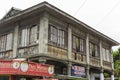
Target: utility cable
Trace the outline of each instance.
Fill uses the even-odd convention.
[[[88,0],[84,0],[84,1],[75,13],[74,16],[78,15],[77,14],[83,6],[84,6],[87,1]]]
[[[111,8],[111,10],[100,20],[101,21],[97,23],[96,26],[103,22],[106,18],[106,17],[110,15],[116,7],[120,4],[120,0]]]

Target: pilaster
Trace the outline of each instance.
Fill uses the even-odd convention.
[[[116,79],[114,77],[114,71],[111,75],[111,80],[112,80]]]
[[[13,58],[17,57],[17,53],[18,43],[19,29],[19,25],[17,24],[14,29],[14,32],[13,43],[14,41],[13,46]]]
[[[71,25],[69,25],[68,30],[68,58],[70,61],[72,54],[72,32]]]
[[[86,39],[86,55],[87,61],[86,61],[89,66],[90,59],[89,52],[89,34],[87,32]]]
[[[103,67],[103,58],[102,47],[102,43],[101,39],[99,43],[100,51],[100,66]]]
[[[86,69],[86,76],[88,80],[90,80],[90,68],[87,64]]]
[[[71,71],[72,63],[70,61],[68,64],[68,68],[67,73],[68,71],[68,76],[71,76]]]
[[[103,74],[104,70],[102,69],[101,68],[100,75],[100,80],[104,80],[104,72]]]
[[[39,53],[47,53],[47,49],[48,45],[47,46],[48,42],[48,35],[49,21],[49,14],[48,14],[45,12],[40,18],[39,32]]]
[[[110,49],[110,55],[111,67],[113,71],[114,69],[114,64],[112,52],[112,46]]]
[[[112,69],[111,80],[114,80],[114,64],[112,52],[112,46],[110,49],[110,54],[111,66]]]

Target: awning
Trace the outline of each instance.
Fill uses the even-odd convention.
[[[24,75],[39,76],[54,76],[54,66],[53,65],[41,64],[33,62],[24,61],[14,60],[4,60],[0,61],[0,75]]]

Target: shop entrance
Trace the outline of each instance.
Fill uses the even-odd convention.
[[[11,76],[11,80],[38,80],[43,79],[43,77],[39,77],[29,76],[19,76],[15,75],[17,76]]]
[[[0,80],[9,80],[9,76],[0,76]]]
[[[65,64],[61,62],[51,60],[47,60],[46,63],[47,64],[54,65],[54,73],[56,74],[67,75],[67,68],[66,64]]]
[[[95,76],[95,80],[100,80],[100,78],[96,77]]]

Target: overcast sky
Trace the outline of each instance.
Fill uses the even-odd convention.
[[[42,2],[45,1],[46,1],[67,13],[75,17],[81,21],[87,24],[97,30],[108,36],[113,39],[119,42],[120,42],[120,0],[1,0],[0,5],[0,18],[1,18],[9,11],[11,7],[15,7],[23,10],[27,8]]]

